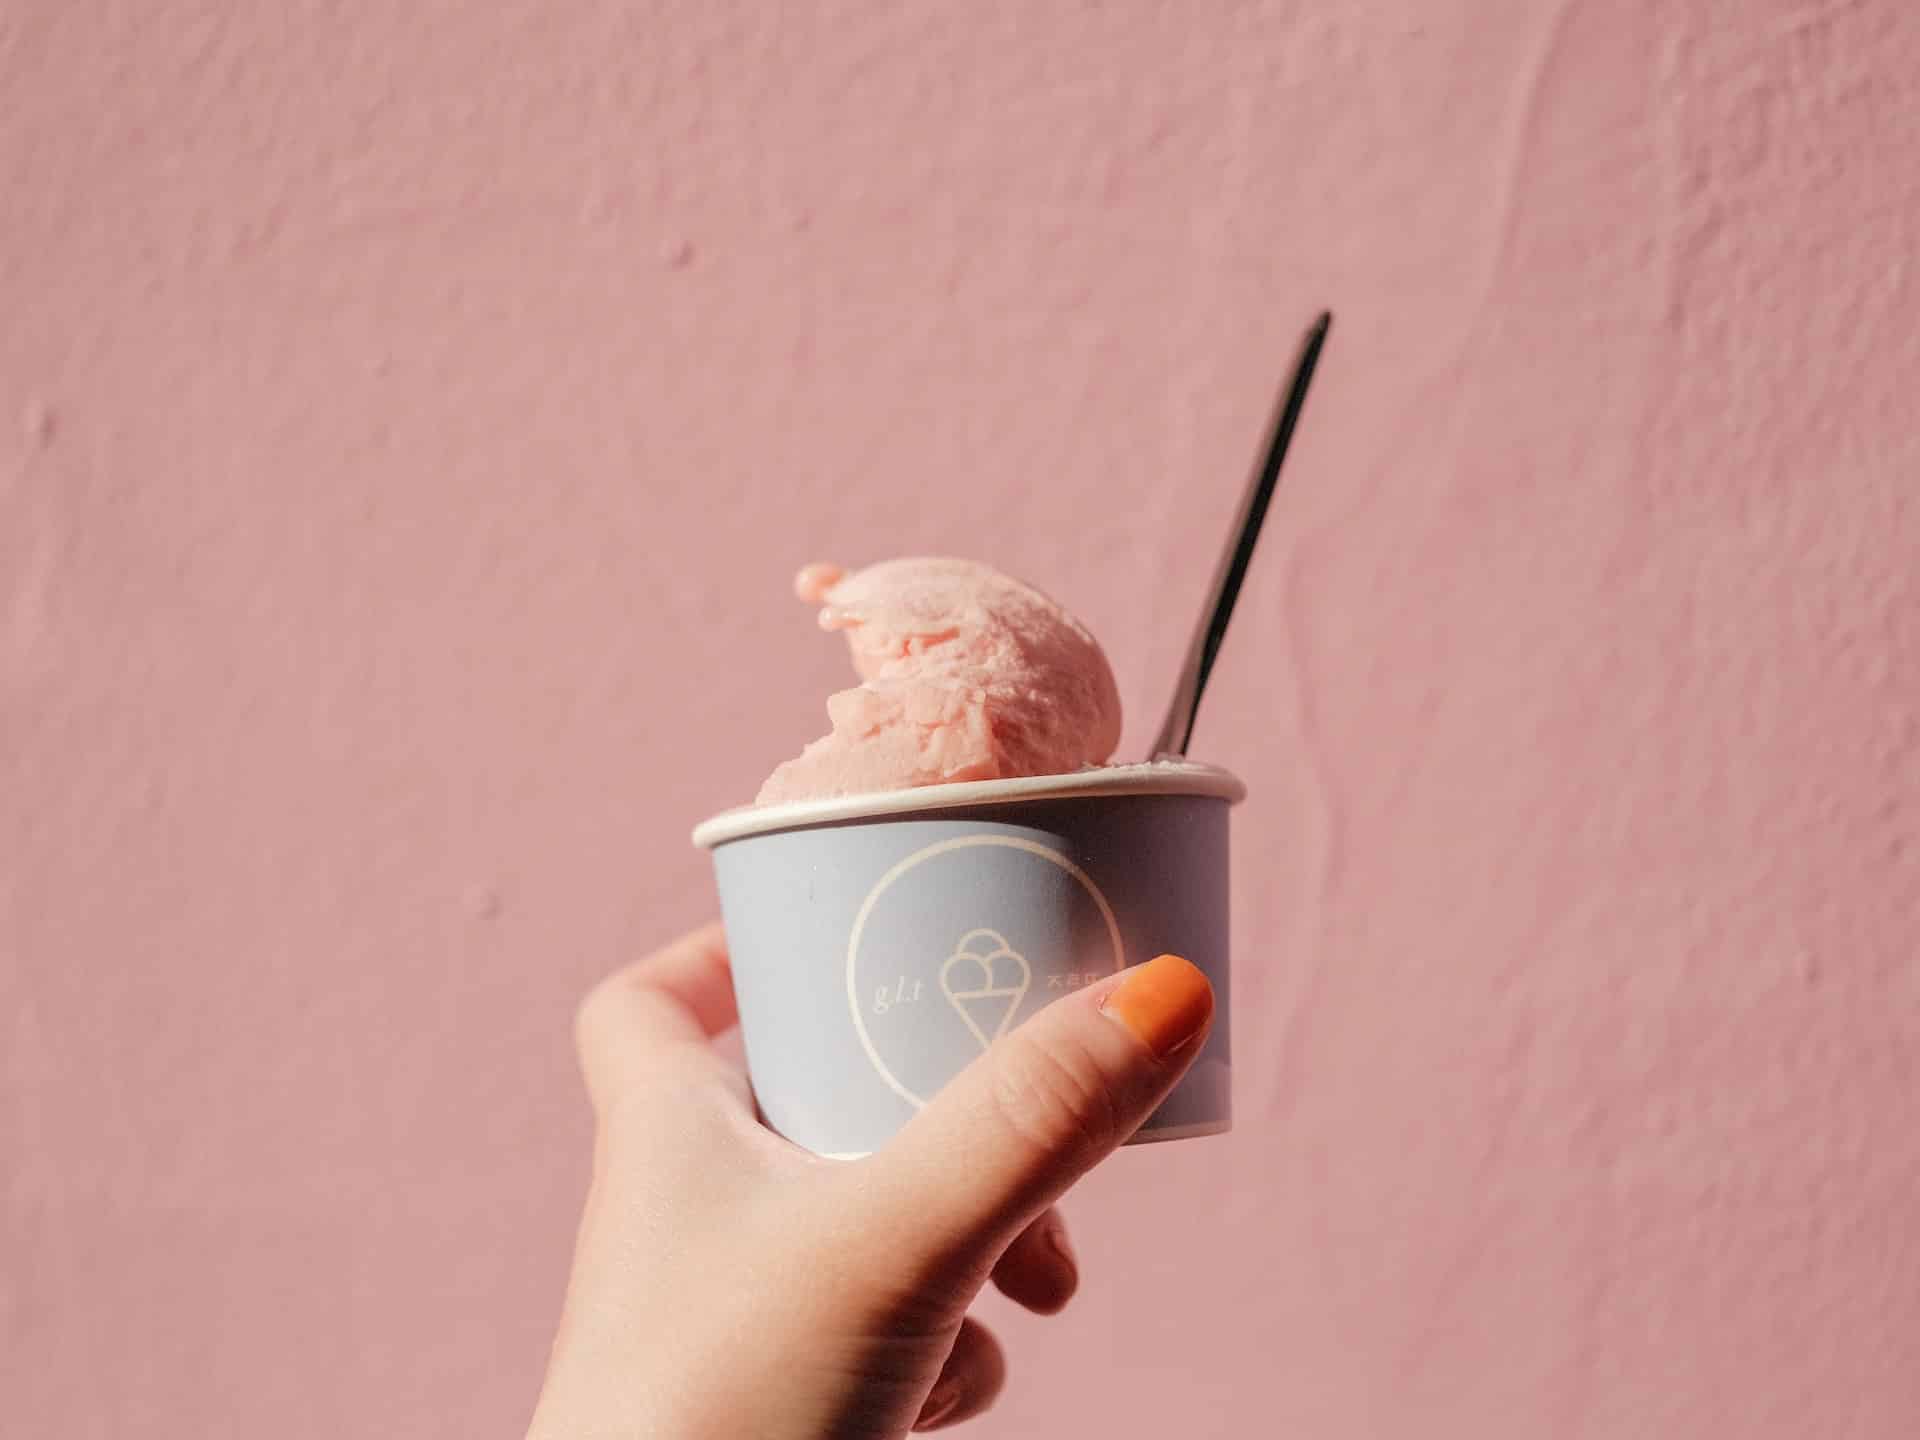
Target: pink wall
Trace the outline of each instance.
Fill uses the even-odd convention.
[[[1067,598],[1109,642],[1143,744],[1296,327],[1324,301],[1341,323],[1198,743],[1253,783],[1236,854],[1241,1128],[1229,1139],[1123,1155],[1076,1198],[1086,1293],[1056,1322],[991,1309],[1018,1351],[994,1435],[1897,1437],[1920,1426],[1920,679],[1920,9],[1906,0],[1448,0],[1240,4],[277,3],[15,0],[0,34],[0,1381],[6,1433],[49,1438],[514,1434],[533,1398],[587,1160],[567,1024],[589,980],[710,908],[688,829],[811,734],[844,661],[784,591],[795,562],[935,549],[993,556]]]

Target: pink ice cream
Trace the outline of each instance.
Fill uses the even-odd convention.
[[[774,771],[756,797],[763,804],[953,782],[1063,773],[1108,760],[1119,740],[1122,710],[1110,666],[1093,636],[1057,603],[1023,583],[974,562],[942,557],[891,560],[849,574],[830,564],[809,565],[795,579],[799,598],[819,606],[821,628],[845,631],[861,685],[832,695],[826,703],[833,730]]]

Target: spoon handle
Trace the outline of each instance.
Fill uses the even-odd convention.
[[[1190,641],[1177,685],[1149,757],[1186,755],[1200,699],[1227,627],[1332,321],[1331,312],[1323,312],[1304,335],[1292,372],[1275,416],[1269,445],[1262,462],[1251,478],[1214,575],[1208,601]]]

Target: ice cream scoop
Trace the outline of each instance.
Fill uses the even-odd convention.
[[[795,579],[796,594],[819,608],[821,628],[845,632],[860,685],[831,695],[827,705],[832,731],[777,768],[759,790],[756,803],[769,804],[947,783],[1067,773],[1109,759],[1119,740],[1122,716],[1118,691],[1107,659],[1090,632],[1060,605],[1031,586],[977,562],[951,558],[908,558],[887,561],[850,573],[830,564],[808,565]]]

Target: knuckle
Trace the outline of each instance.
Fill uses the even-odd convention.
[[[610,977],[597,983],[582,996],[575,1008],[572,1028],[576,1052],[585,1057],[594,1045],[594,1037],[601,1027],[606,1008],[612,1003],[614,980]]]
[[[642,1095],[629,1091],[609,1097],[601,1109],[597,1130],[600,1144],[609,1151],[627,1154],[653,1152],[660,1148],[665,1128],[663,1123],[672,1114]]]
[[[1031,1147],[1044,1153],[1091,1157],[1109,1150],[1119,1138],[1119,1107],[1099,1063],[1084,1046],[1068,1038],[1056,1038],[1046,1044],[1014,1044],[996,1071],[992,1093],[995,1107],[1008,1128]]]
[[[710,1156],[725,1117],[725,1109],[717,1103],[712,1086],[672,1067],[661,1066],[640,1071],[603,1104],[598,1126],[603,1142],[622,1153],[663,1157],[687,1152]]]

